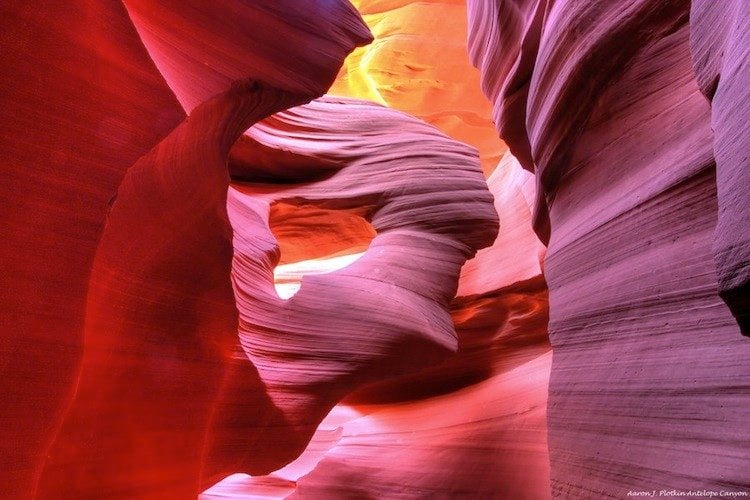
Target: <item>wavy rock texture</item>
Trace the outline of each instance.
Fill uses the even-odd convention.
[[[125,1],[30,5],[14,1],[2,3],[0,122],[2,223],[1,323],[0,496],[12,498],[179,498],[202,497],[340,498],[623,498],[630,489],[750,489],[750,443],[746,434],[750,394],[746,333],[748,303],[747,96],[748,8],[744,1],[469,0],[469,54],[482,77],[465,62],[464,6],[459,0],[358,0],[354,7],[344,0]]]
[[[243,454],[209,457],[204,449],[213,439],[204,425],[218,394],[237,388],[218,384],[228,378],[251,395],[247,408],[250,429],[260,427],[272,409],[249,362],[238,368],[226,346],[227,331],[236,331],[236,314],[229,278],[231,254],[226,225],[206,228],[212,219],[201,219],[194,228],[181,225],[189,217],[219,217],[197,201],[213,197],[215,210],[223,210],[215,183],[198,175],[219,175],[208,167],[217,154],[194,149],[177,163],[188,172],[163,168],[145,172],[146,166],[174,159],[201,125],[190,118],[161,148],[162,158],[147,158],[131,171],[128,182],[149,194],[164,197],[140,206],[126,185],[117,200],[113,197],[127,169],[184,119],[184,114],[144,48],[126,10],[118,3],[29,6],[17,1],[2,5],[3,70],[14,77],[2,81],[2,140],[4,224],[2,289],[3,319],[2,496],[47,496],[194,495],[211,474],[234,472]],[[311,63],[309,73],[291,75],[287,83],[322,93],[336,74],[346,53],[370,38],[357,13],[346,2],[328,2],[329,10],[313,22],[299,15],[281,20],[277,14],[282,2],[253,14],[257,24],[267,15],[278,28],[262,47],[278,46],[278,34],[284,30],[330,33],[320,67]],[[228,71],[223,81],[207,73],[205,78],[180,67],[176,58],[171,61],[186,104],[218,92],[241,72]],[[212,38],[223,49],[252,56],[258,47],[236,46],[219,35]],[[261,65],[241,70],[268,81],[279,69]],[[117,233],[101,236],[111,204],[114,208],[110,220]],[[190,246],[205,244],[218,253],[207,256]],[[243,132],[223,130],[221,148],[228,151],[227,134]],[[252,465],[272,470],[294,456],[269,465]],[[186,334],[175,343],[165,341],[180,333]],[[224,24],[213,18],[214,34]],[[123,223],[121,209],[134,217]],[[284,108],[313,97],[285,102]],[[291,453],[282,443],[278,454]],[[295,1],[287,10],[304,7]],[[211,66],[208,54],[200,62]]]
[[[151,495],[194,496],[206,482],[240,467],[251,470],[277,467],[294,457],[294,436],[265,452],[263,457],[242,461],[243,454],[219,454],[210,448],[214,440],[212,422],[219,404],[236,404],[236,396],[228,388],[243,387],[246,418],[234,424],[252,437],[254,424],[264,421],[279,428],[284,420],[272,406],[249,361],[237,357],[236,316],[229,279],[232,248],[226,209],[229,178],[226,161],[231,145],[249,126],[273,113],[308,100],[253,83],[240,85],[196,107],[187,120],[126,172],[108,215],[91,271],[86,307],[84,355],[74,397],[45,466],[40,495],[54,497],[61,492],[71,496],[127,496],[143,491]]]
[[[267,84],[297,94],[319,96],[328,90],[344,59],[356,46],[370,43],[372,37],[357,11],[346,0],[327,0],[322,2],[314,0],[248,2],[240,0],[223,0],[208,2],[197,0],[125,0],[125,4],[143,42],[156,65],[187,112],[198,104],[226,89],[232,82],[249,76],[262,77]]]
[[[104,193],[97,229],[87,236],[90,260],[83,264],[77,336],[68,336],[75,359],[42,375],[60,379],[60,396],[49,403],[56,412],[45,423],[48,440],[27,452],[31,466],[19,467],[18,495],[31,492],[40,497],[189,497],[220,478],[238,470],[255,474],[276,470],[301,452],[324,416],[341,398],[361,386],[434,365],[459,348],[450,308],[463,262],[495,238],[498,219],[475,152],[408,115],[360,102],[327,98],[268,121],[241,140],[230,154],[231,146],[253,122],[308,100],[326,88],[346,52],[370,38],[355,11],[334,2],[314,26],[295,13],[305,5],[288,5],[283,18],[277,5],[254,4],[246,10],[229,1],[220,8],[240,14],[234,30],[220,31],[216,12],[197,4],[178,11],[174,5],[127,2],[128,11],[153,60],[190,116],[163,139],[151,136],[138,153],[159,142],[130,169],[124,163]],[[274,295],[272,268],[279,256],[267,220],[276,210],[277,230],[289,229],[296,209],[313,221],[329,220],[335,229],[359,228],[348,242],[336,242],[324,255],[370,244],[363,256],[340,272],[305,280],[298,294],[285,302]],[[174,119],[163,127],[162,136],[183,117],[140,46],[122,8],[110,16],[88,20],[96,25],[126,26],[142,61],[115,52],[110,56],[139,75],[148,68],[159,97],[147,111],[153,114],[166,105]],[[315,49],[326,57],[309,65],[310,74],[284,74],[277,61],[282,28],[293,38],[313,31],[327,40]],[[249,75],[275,85],[240,84],[222,93],[234,80]],[[229,191],[230,173],[239,179],[255,182]],[[301,46],[289,57],[308,58],[310,46]],[[302,242],[286,239],[291,260]],[[261,185],[257,181],[280,175],[283,184]],[[249,65],[225,65],[227,53]],[[544,300],[544,288],[537,283],[530,290]],[[545,309],[531,304],[532,316]],[[430,182],[413,183],[414,176]]]
[[[482,251],[463,268],[457,297],[451,307],[459,342],[458,354],[439,366],[391,383],[373,386],[348,399],[358,413],[339,426],[341,435],[310,473],[290,475],[290,471],[281,471],[284,478],[296,480],[298,497],[303,498],[334,494],[343,497],[373,496],[378,498],[475,497],[547,498],[549,494],[549,461],[546,448],[546,391],[549,373],[550,354],[546,336],[547,290],[539,272],[539,260],[518,262],[514,265],[497,266],[493,281],[479,281],[476,274],[509,252],[503,232],[492,246]],[[530,235],[530,210],[521,193],[531,176],[521,170],[510,156],[506,157],[489,181],[502,224],[513,219],[516,236]],[[513,200],[518,211],[508,210],[504,202]],[[544,248],[534,239],[535,248]]]
[[[531,229],[531,210],[535,197],[534,179],[509,155],[495,168],[502,145],[490,130],[489,107],[483,99],[474,72],[465,62],[464,6],[453,2],[355,2],[375,35],[374,45],[355,50],[330,92],[369,98],[409,112],[478,148],[486,172],[494,170],[488,182],[500,217],[501,233],[491,248],[482,250],[462,270],[457,299],[450,306],[458,337],[459,353],[449,360],[414,374],[368,386],[334,408],[316,433],[304,454],[290,465],[265,477],[231,476],[203,494],[208,498],[225,495],[240,497],[349,497],[500,496],[535,499],[549,497],[549,460],[546,449],[546,391],[550,367],[549,347],[546,340],[547,298],[539,264],[545,250]],[[373,236],[357,215],[278,203],[271,207],[270,222],[281,249],[281,261],[291,263],[276,269],[276,288],[287,297],[296,292],[301,273],[318,273],[339,269],[361,255],[325,257],[364,250]],[[270,161],[267,174],[278,178],[293,169],[304,179],[306,164],[289,155],[282,171],[274,171]],[[234,171],[238,173],[238,156],[251,151],[257,159],[258,146],[246,142],[235,149]],[[314,159],[322,168],[336,164],[319,156]],[[242,170],[245,176],[257,175],[257,161],[254,172]],[[258,126],[250,134],[262,140]],[[306,245],[313,232],[316,245]]]
[[[727,307],[719,298],[712,246],[716,227],[719,265],[740,256],[722,262],[721,245],[737,245],[747,232],[729,242],[720,219],[742,216],[736,200],[722,202],[722,188],[747,194],[740,181],[719,189],[719,203],[735,207],[718,213],[714,157],[735,175],[742,161],[723,134],[738,134],[740,120],[721,121],[721,99],[713,102],[714,138],[711,111],[697,84],[691,61],[687,2],[638,1],[618,3],[470,0],[471,57],[482,71],[484,90],[494,100],[498,130],[524,166],[535,173],[540,191],[535,212],[535,228],[549,244],[544,268],[550,295],[550,338],[554,352],[549,391],[548,415],[552,492],[560,497],[621,498],[631,489],[749,489],[750,444],[746,434],[750,373],[744,360],[750,350]],[[701,56],[701,46],[724,40],[742,54],[741,35],[727,36],[731,20],[742,19],[741,9],[727,10],[723,32],[701,38],[700,26],[703,9],[698,4],[693,11],[697,33],[692,33],[699,71],[704,63],[708,74],[722,72],[719,60]],[[728,63],[727,75],[744,65],[740,58]],[[744,92],[726,76],[727,92]],[[719,269],[721,279],[740,268]]]
[[[240,337],[243,348],[257,368],[271,398],[293,428],[310,437],[321,420],[342,397],[363,384],[379,381],[437,363],[458,347],[447,304],[454,295],[461,265],[477,249],[490,244],[496,233],[497,219],[474,152],[409,116],[361,101],[327,98],[279,115],[257,127],[260,137],[300,156],[313,154],[334,158],[343,167],[327,179],[295,186],[237,184],[230,194],[229,212],[235,231],[233,278],[240,317]],[[361,211],[378,233],[367,250],[357,261],[338,271],[304,278],[299,292],[286,302],[276,296],[272,269],[278,259],[278,250],[267,223],[271,202]],[[411,183],[416,174],[430,182]],[[275,129],[284,133],[274,138]]]
[[[203,485],[235,471],[258,473],[277,469],[300,453],[325,415],[344,396],[363,384],[392,377],[438,361],[458,347],[447,303],[455,294],[460,266],[479,248],[489,245],[496,233],[497,219],[475,153],[431,127],[398,112],[360,102],[326,99],[275,117],[260,127],[264,140],[301,156],[310,149],[337,162],[342,168],[327,179],[298,186],[265,185],[232,190],[227,204],[228,170],[225,163],[231,145],[254,122],[307,99],[256,86],[239,86],[194,108],[188,119],[126,173],[113,204],[97,250],[88,291],[84,358],[75,396],[47,463],[40,494],[51,497],[60,491],[80,497],[96,492],[124,496],[143,489],[154,495],[190,496]],[[362,209],[378,233],[367,252],[355,263],[338,272],[304,282],[298,294],[288,301],[276,297],[272,270],[279,255],[267,222],[272,201],[341,209]],[[232,272],[239,322],[240,353],[229,291],[229,254],[234,249]],[[430,182],[409,182],[418,173]],[[74,468],[82,460],[90,464],[86,469]],[[284,131],[277,142],[272,142],[276,130]],[[230,221],[235,230],[230,247]]]
[[[468,48],[471,61],[481,72],[481,89],[493,104],[492,119],[511,151],[524,167],[533,171],[533,162],[526,130],[526,105],[529,89],[529,83],[534,65],[539,42],[540,28],[544,16],[546,1],[512,0],[508,1],[481,1],[467,2],[468,26]]]
[[[718,214],[713,246],[720,294],[735,316],[744,335],[750,335],[750,235],[746,229],[750,223],[750,164],[747,152],[750,147],[750,125],[746,117],[750,114],[750,69],[747,63],[750,57],[750,3],[741,1],[734,1],[723,4],[698,0],[692,2],[691,15],[691,45],[697,80],[702,92],[711,100],[711,124],[714,135],[714,155],[716,163]]]
[[[551,358],[546,337],[547,289],[541,276],[540,259],[544,249],[531,230],[531,205],[534,199],[533,175],[523,171],[513,157],[507,154],[488,181],[500,216],[501,227],[506,227],[490,248],[482,250],[462,268],[458,297],[451,302],[451,313],[458,337],[458,353],[445,361],[410,375],[369,385],[348,398],[329,414],[300,458],[288,466],[263,477],[235,475],[204,492],[205,499],[228,495],[244,498],[298,496],[302,498],[324,496],[409,498],[429,496],[509,496],[521,498],[544,498],[549,496],[549,460],[546,450],[546,392]],[[318,272],[322,269],[338,268],[350,258],[336,257],[287,266],[278,278],[283,286],[294,286],[294,269]],[[513,259],[520,247],[508,245],[509,240],[532,248],[522,259]],[[488,280],[487,269],[495,271]]]

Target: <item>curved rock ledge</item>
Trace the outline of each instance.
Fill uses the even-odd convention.
[[[8,230],[0,250],[6,271],[2,275],[3,384],[2,433],[3,478],[0,496],[16,497],[105,494],[102,484],[117,484],[127,493],[170,490],[176,477],[186,478],[173,493],[198,492],[202,452],[188,446],[195,436],[207,432],[192,425],[203,417],[200,411],[186,422],[186,445],[180,445],[180,427],[169,428],[166,422],[180,422],[190,401],[189,392],[153,393],[160,405],[151,422],[168,414],[173,418],[159,420],[160,435],[138,432],[138,417],[147,413],[149,387],[128,381],[128,368],[149,363],[150,370],[173,374],[174,380],[165,384],[195,384],[198,394],[215,381],[190,381],[190,366],[202,363],[190,355],[172,364],[180,349],[166,356],[133,356],[133,344],[116,350],[116,343],[128,340],[109,338],[104,331],[89,335],[93,316],[110,306],[87,296],[94,257],[113,197],[127,169],[185,119],[185,114],[155,67],[125,9],[119,2],[28,5],[22,2],[3,3],[2,69],[11,76],[2,83],[3,180],[0,192],[8,210],[2,216]],[[123,289],[148,289],[142,298],[117,296],[112,306],[130,301],[136,306],[156,296],[161,285],[161,310],[153,303],[139,311],[115,311],[131,323],[109,318],[115,331],[150,323],[189,330],[208,326],[194,323],[199,316],[220,330],[237,320],[228,277],[231,252],[226,252],[226,273],[222,286],[212,282],[215,269],[171,285],[160,279],[179,274],[179,269],[125,269],[125,275],[153,279],[153,283],[121,282]],[[354,46],[370,39],[366,28],[348,2],[327,2],[332,17],[320,16],[320,31],[340,31],[329,39],[321,66],[310,63],[305,85],[322,93],[334,78],[344,57]],[[248,75],[228,72],[215,81],[173,66],[184,100],[196,103],[226,89],[233,79]],[[277,30],[260,32],[275,39],[285,31],[316,31],[317,22],[301,16],[286,20],[277,13],[282,2],[269,2],[266,9],[254,9],[256,23],[264,15],[276,18]],[[223,21],[213,16],[212,40],[225,49],[249,56],[272,40],[249,47],[220,38]],[[160,207],[130,224],[131,234],[144,225],[142,237],[160,241],[154,227],[148,228],[149,217],[168,218],[169,212]],[[190,172],[172,186],[208,190]],[[141,438],[149,450],[156,441],[173,443],[149,458],[140,448]],[[103,415],[113,416],[112,426],[123,430],[123,435],[102,435],[108,425]],[[101,388],[81,377],[92,370],[102,372]],[[158,458],[181,447],[184,456],[170,463]],[[258,66],[247,73],[260,78],[271,75],[273,68]],[[94,278],[117,286],[117,277],[99,275]],[[191,299],[170,309],[182,292]],[[83,356],[83,343],[101,336]],[[186,471],[179,468],[188,456],[195,460]],[[243,376],[248,385],[258,378],[251,371]],[[179,230],[179,220],[161,228]],[[148,342],[159,344],[159,328]],[[74,400],[75,394],[86,394],[80,406]],[[90,432],[80,426],[86,421],[94,423]],[[183,201],[188,201],[196,192],[185,191]],[[112,342],[107,349],[99,349],[98,342]],[[158,259],[135,252],[133,258]],[[194,294],[178,287],[197,286]],[[288,76],[296,85],[301,81],[297,74]],[[167,253],[180,247],[175,245],[160,249]],[[122,386],[126,397],[112,391]],[[136,468],[144,472],[124,477]],[[103,358],[92,360],[96,350]],[[94,412],[84,416],[86,406]]]
[[[435,363],[458,346],[447,304],[456,292],[459,268],[480,247],[491,244],[498,222],[475,152],[408,115],[359,101],[324,99],[277,116],[259,128],[267,140],[279,129],[288,150],[303,156],[308,149],[346,165],[327,179],[298,186],[262,186],[260,193],[239,185],[226,199],[229,176],[226,161],[232,143],[254,122],[307,100],[256,84],[241,84],[195,108],[187,120],[130,170],[118,190],[96,253],[88,292],[84,358],[73,401],[47,461],[40,494],[54,496],[54,492],[83,495],[98,491],[125,495],[136,484],[158,481],[148,491],[188,496],[230,472],[262,473],[277,469],[300,454],[325,415],[343,396],[364,384]],[[268,224],[269,203],[277,201],[342,209],[363,207],[378,234],[360,260],[338,272],[304,281],[301,290],[289,301],[280,300],[273,287],[273,269],[279,257]],[[239,342],[247,358],[238,351],[233,304],[228,295],[229,254],[234,247],[232,274],[239,319]],[[70,483],[71,465],[82,459],[92,463],[76,482]],[[178,436],[165,440],[174,421],[180,421]],[[408,181],[417,173],[430,182],[415,184]],[[131,360],[112,366],[112,355]]]
[[[226,90],[234,81],[253,76],[274,87],[297,94],[319,96],[325,93],[331,85],[344,59],[355,47],[372,42],[372,36],[356,10],[347,0],[284,0],[268,1],[218,0],[207,2],[200,0],[123,0],[132,21],[155,64],[187,112],[214,95]]]
[[[301,426],[310,434],[333,406],[354,388],[434,364],[458,347],[448,305],[456,292],[460,267],[480,248],[490,245],[497,232],[497,217],[474,151],[408,115],[363,101],[327,97],[278,115],[248,133],[296,155],[331,158],[344,166],[326,179],[300,185],[235,185],[230,194],[229,212],[235,231],[233,277],[240,318],[240,338],[244,349],[257,368],[273,400],[294,426]],[[278,202],[331,209],[360,211],[378,233],[362,256],[343,269],[322,275],[303,278],[300,290],[286,302],[275,293],[272,270],[279,258],[278,247],[268,226],[270,204]]]
[[[0,359],[2,378],[0,385],[0,457],[0,498],[27,498],[32,494],[46,454],[70,397],[81,357],[86,294],[92,263],[110,201],[127,169],[183,120],[184,113],[148,56],[121,3],[72,1],[31,4],[27,2],[1,2],[0,15],[2,25],[0,67],[5,76],[0,83],[0,199],[2,203],[0,254],[4,269],[0,274]]]
[[[506,228],[489,248],[483,249],[462,268],[457,297],[451,301],[450,309],[458,340],[458,352],[442,362],[402,376],[366,385],[334,408],[318,428],[309,446],[296,461],[266,476],[233,475],[204,492],[202,499],[229,495],[243,499],[266,495],[276,498],[331,496],[349,497],[368,496],[407,498],[430,496],[504,496],[536,499],[549,497],[549,461],[546,436],[546,397],[551,357],[547,336],[547,290],[540,273],[539,253],[535,258],[512,259],[518,248],[507,246],[509,239],[533,243],[542,254],[543,248],[531,230],[531,207],[534,199],[533,178],[508,154],[488,181],[500,216],[501,226]]]
[[[274,113],[310,99],[281,92],[254,82],[242,83],[195,108],[188,118],[127,172],[114,198],[97,248],[88,288],[84,336],[84,354],[73,398],[47,460],[38,494],[43,497],[105,495],[126,496],[136,488],[148,487],[149,494],[188,496],[198,494],[201,485],[242,465],[237,457],[203,453],[212,440],[209,425],[228,375],[235,384],[243,382],[249,395],[249,419],[268,420],[275,411],[260,387],[249,361],[244,366],[233,356],[237,346],[235,310],[230,288],[231,230],[226,213],[229,178],[226,161],[232,143],[252,124]],[[280,446],[277,452],[270,452],[254,466],[277,468],[293,458],[292,451]]]

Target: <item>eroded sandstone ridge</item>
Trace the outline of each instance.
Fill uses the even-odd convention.
[[[26,454],[5,486],[11,493],[45,497],[134,496],[189,497],[232,472],[267,473],[284,465],[300,454],[326,413],[345,396],[360,387],[436,365],[460,347],[450,311],[463,262],[494,241],[499,221],[475,151],[416,119],[378,105],[343,99],[323,99],[267,121],[230,150],[246,129],[275,113],[310,101],[326,91],[347,53],[370,38],[356,11],[347,2],[183,3],[132,2],[93,14],[87,25],[71,25],[71,53],[90,37],[95,55],[85,62],[95,71],[105,72],[114,61],[140,74],[151,70],[156,87],[169,85],[188,117],[184,117],[167,92],[154,98],[148,113],[168,109],[172,120],[150,138],[135,165],[119,164],[111,184],[101,189],[99,217],[89,233],[67,242],[79,252],[88,246],[89,256],[75,269],[84,281],[77,304],[78,324],[62,341],[70,345],[71,359],[45,361],[27,385],[44,385],[52,374],[59,393],[45,395],[53,412],[31,417],[41,441],[21,449],[16,440],[26,424],[22,406],[10,408],[9,420],[22,428],[8,428],[9,456]],[[267,221],[272,203],[357,213],[378,233],[362,257],[341,271],[305,280],[298,294],[286,302],[275,295],[272,270],[280,257]],[[122,26],[138,53],[127,60],[117,44],[107,48],[89,24]],[[70,142],[124,143],[84,119]],[[20,34],[27,33],[30,21],[51,22],[57,12],[28,13],[20,6],[7,6]],[[106,117],[118,123],[118,113],[145,105],[137,92]],[[130,25],[131,20],[164,81],[159,79]],[[50,328],[35,341],[55,345],[45,334],[61,335]],[[83,62],[62,74],[73,82]],[[83,181],[68,187],[71,197],[89,184]],[[244,183],[228,191],[231,174]],[[9,60],[22,68],[28,59]]]
[[[535,208],[535,229],[548,246],[544,272],[549,288],[550,312],[549,334],[554,353],[549,388],[548,421],[552,492],[561,497],[624,497],[629,490],[700,489],[746,490],[750,485],[750,445],[747,432],[750,374],[746,361],[750,347],[737,325],[746,321],[748,248],[747,121],[747,2],[692,2],[647,0],[623,2],[469,0],[470,52],[483,77],[483,89],[493,101],[499,133],[525,168],[535,174],[539,191]]]
[[[465,8],[460,2],[364,1],[354,2],[375,35],[375,44],[357,49],[347,60],[330,92],[366,98],[402,109],[477,147],[495,203],[500,219],[500,233],[492,247],[482,250],[462,269],[457,296],[450,308],[458,338],[458,353],[444,362],[411,375],[367,387],[335,407],[316,432],[304,455],[282,469],[262,477],[231,476],[206,492],[205,498],[233,495],[288,495],[294,492],[302,498],[319,496],[406,498],[430,496],[492,496],[541,499],[549,496],[549,472],[546,435],[546,395],[551,357],[546,337],[547,297],[540,264],[545,249],[531,229],[531,210],[535,196],[534,179],[509,153],[497,162],[504,145],[485,130],[490,126],[489,106],[482,97],[477,74],[465,58]],[[361,252],[373,237],[352,217],[343,218],[317,208],[304,218],[294,217],[302,207],[289,211],[283,203],[271,207],[270,223],[282,249],[281,261],[316,259],[277,267],[277,285],[292,291],[298,287],[300,271],[316,273],[341,267],[348,257],[320,258],[338,254],[343,244]],[[329,238],[317,237],[313,248],[294,235],[301,233],[309,240],[313,227],[325,227]],[[289,156],[285,171],[304,165]],[[249,133],[262,139],[261,127]]]
[[[213,437],[208,426],[227,378],[238,380],[251,400],[245,407],[256,431],[273,411],[252,367],[236,361],[236,312],[230,279],[231,233],[221,219],[229,176],[224,163],[233,139],[259,118],[322,94],[334,78],[346,53],[371,39],[357,12],[346,2],[328,1],[311,23],[303,2],[270,2],[260,8],[229,1],[215,4],[208,18],[201,2],[179,4],[209,32],[221,31],[229,11],[250,16],[249,22],[237,22],[234,41],[226,37],[217,52],[183,45],[207,71],[196,75],[191,66],[149,47],[158,64],[170,64],[171,83],[193,116],[187,118],[145,49],[124,6],[119,2],[80,2],[34,6],[19,2],[3,3],[3,71],[12,78],[3,79],[3,177],[4,227],[2,291],[3,315],[3,495],[67,497],[152,495],[183,498],[196,495],[215,476],[234,472],[241,452],[207,458]],[[284,50],[285,55],[308,61],[308,73],[286,74],[292,96],[274,90],[260,103],[251,94],[230,105],[220,102],[196,107],[244,76],[277,81],[280,64],[229,68],[222,62],[231,48],[251,58],[290,46],[279,31],[324,38],[325,57],[312,58],[301,43]],[[169,4],[133,4],[133,19],[148,20],[152,11],[169,12]],[[292,458],[255,454],[277,467]],[[168,30],[160,33],[148,24],[150,34],[164,41]],[[280,441],[279,454],[295,453]],[[250,34],[266,41],[248,44]]]
[[[0,199],[3,204],[0,287],[0,498],[444,498],[627,498],[628,492],[666,489],[750,491],[750,381],[748,331],[748,134],[750,3],[743,0],[429,0],[111,0],[32,3],[12,0],[0,3]]]

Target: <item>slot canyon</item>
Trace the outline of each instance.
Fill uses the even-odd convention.
[[[1,0],[0,5],[0,263],[0,499],[626,499],[635,497],[750,498],[750,0]]]

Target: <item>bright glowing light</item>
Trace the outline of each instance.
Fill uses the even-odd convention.
[[[286,264],[277,266],[274,271],[274,282],[276,291],[280,298],[284,299],[288,299],[295,295],[301,286],[301,280],[304,275],[316,275],[323,274],[344,268],[358,259],[363,253],[352,254],[321,259],[315,259]]]

